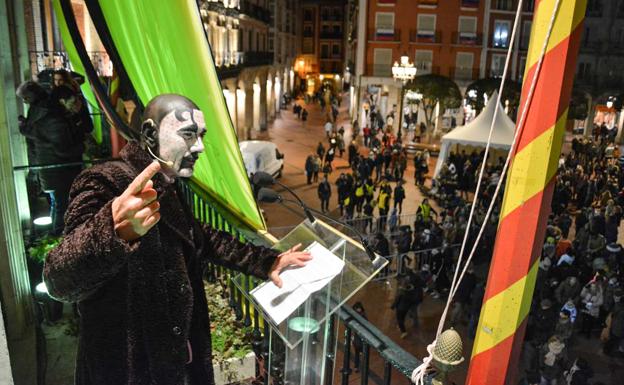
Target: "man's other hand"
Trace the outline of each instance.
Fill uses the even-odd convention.
[[[129,241],[133,241],[139,238],[148,232],[153,226],[157,224],[160,218],[159,208],[161,207],[157,199],[157,193],[153,186],[152,177],[160,171],[160,164],[155,161],[148,166],[134,179],[123,193],[119,197],[115,198],[112,204],[112,215],[116,234],[122,239]]]

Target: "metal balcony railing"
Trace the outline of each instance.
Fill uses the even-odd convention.
[[[371,375],[383,376],[383,385],[391,384],[391,375],[393,366],[405,378],[401,380],[407,382],[413,369],[422,363],[385,335],[377,328],[345,304],[327,321],[334,325],[338,322],[344,331],[344,339],[338,341],[339,337],[335,336],[337,345],[341,347],[341,363],[332,355],[325,358],[333,364],[333,377],[340,376],[342,384],[347,384],[352,371],[352,340],[357,336],[362,342],[362,357],[360,361],[361,383],[366,385]],[[265,385],[283,383],[282,377],[284,362],[273,360],[270,364],[271,371],[267,374],[270,344],[268,323],[263,321],[260,313],[253,310],[249,300],[239,290],[232,279],[237,273],[222,266],[208,264],[205,274],[205,280],[223,280],[229,288],[229,303],[235,312],[237,319],[252,328],[253,343],[252,347],[257,357],[256,366],[257,380],[262,379]],[[181,182],[182,197],[193,211],[195,216],[200,222],[209,224],[214,228],[230,232],[236,239],[257,244],[269,245],[268,240],[246,226],[246,225],[202,188],[191,181],[185,183]],[[372,373],[370,358],[383,360],[383,374]],[[246,291],[260,284],[256,278],[248,277],[243,280]],[[431,384],[431,376],[425,383]],[[426,263],[424,255],[421,260]]]
[[[452,44],[456,45],[469,46],[482,46],[482,34],[480,33],[455,32],[453,31],[452,38]]]
[[[264,22],[268,24],[271,22],[271,12],[267,9],[261,6],[252,3],[248,0],[242,0],[240,4],[239,12],[248,16]]]
[[[369,29],[368,36],[368,41],[379,41],[396,42],[400,42],[401,38],[401,29],[381,28],[373,28]]]
[[[410,32],[409,37],[410,43],[429,44],[440,44],[442,41],[442,32],[438,30],[439,31],[427,31],[412,29]]]

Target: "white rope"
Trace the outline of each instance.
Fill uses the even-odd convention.
[[[498,183],[477,237],[458,280],[457,275],[460,268],[477,201],[491,142],[491,139],[497,116],[511,56],[515,35],[519,21],[523,0],[519,0],[518,6],[511,37],[511,41],[507,56],[495,109],[486,146],[484,157],[479,176],[469,217],[456,268],[446,304],[440,320],[434,341],[427,348],[429,355],[423,359],[423,363],[412,372],[411,381],[418,385],[424,385],[424,380],[429,366],[433,358],[433,349],[445,323],[449,307],[456,292],[469,266],[486,226],[499,193],[518,139],[523,130],[528,108],[534,92],[553,28],[556,15],[560,4],[560,0],[556,1],[540,55],[527,97],[523,106],[521,117],[518,122],[512,143]]]

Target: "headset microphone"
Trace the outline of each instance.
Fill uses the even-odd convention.
[[[154,158],[160,162],[171,168],[174,166],[174,162],[170,161],[167,161],[155,155],[149,146],[147,146],[148,151],[152,156]]]

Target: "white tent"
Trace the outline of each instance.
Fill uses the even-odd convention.
[[[497,92],[495,91],[491,96],[488,103],[482,111],[476,118],[466,125],[458,127],[442,137],[440,152],[437,161],[433,178],[437,177],[449,154],[451,146],[455,144],[465,146],[482,147],[486,146],[492,121],[494,117],[495,107],[497,103]],[[515,128],[515,124],[506,114],[502,105],[498,104],[498,111],[491,141],[491,148],[503,150],[509,150],[512,144]]]

